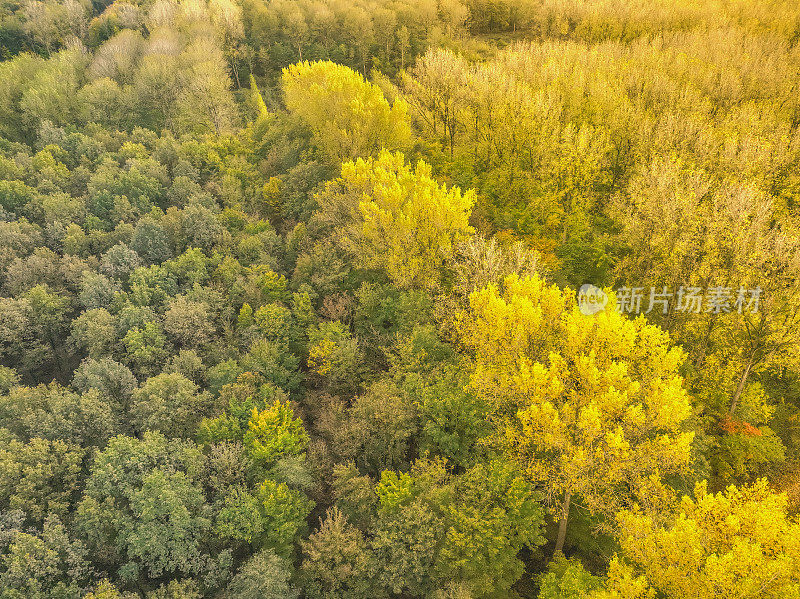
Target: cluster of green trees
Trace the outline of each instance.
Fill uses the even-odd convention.
[[[792,597],[800,593],[800,225],[798,206],[800,159],[800,9],[792,3],[633,1],[406,0],[361,2],[260,0],[0,1],[0,368],[0,599],[380,599]],[[760,289],[759,309],[681,310],[677,302],[637,316],[626,306],[622,287],[649,289]],[[581,310],[575,290],[586,282],[608,289],[609,302],[595,315]]]

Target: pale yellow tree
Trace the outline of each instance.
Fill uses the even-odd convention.
[[[282,83],[287,109],[305,122],[312,132],[314,141],[330,162],[336,165],[344,161],[360,157],[375,156],[381,149],[402,150],[410,144],[411,132],[407,119],[407,108],[405,102],[398,99],[391,105],[378,86],[367,81],[360,75],[348,67],[328,61],[300,62],[283,70]]]
[[[502,290],[493,284],[470,295],[470,309],[458,318],[463,342],[473,353],[475,365],[470,384],[473,391],[492,401],[501,447],[517,459],[533,481],[542,484],[550,501],[561,500],[557,511],[560,522],[556,551],[563,547],[571,502],[575,497],[590,513],[611,518],[620,507],[637,503],[656,508],[670,493],[661,483],[663,476],[683,472],[689,464],[693,433],[684,429],[691,412],[690,401],[677,370],[685,357],[681,349],[671,345],[668,334],[640,317],[632,321],[617,311],[613,294],[605,308],[594,314],[585,314],[579,309],[573,292],[549,285],[537,276],[520,278],[513,274],[505,279]]]
[[[397,286],[433,288],[438,284],[445,261],[451,256],[455,244],[470,235],[469,216],[475,200],[475,191],[461,192],[460,188],[441,185],[433,178],[430,166],[420,160],[414,167],[406,164],[403,154],[383,151],[377,159],[360,159],[342,164],[342,176],[331,183],[317,197],[321,209],[314,219],[333,227],[335,238],[339,245],[353,256],[356,263],[363,268],[384,269]]]
[[[466,60],[450,51],[441,49],[429,49],[417,62],[410,75],[404,73],[402,81],[409,104],[414,108],[414,112],[425,128],[430,130],[434,137],[441,135],[449,149],[450,157],[453,157],[456,135],[464,125],[465,114],[464,109],[469,90],[466,86],[466,78],[469,72],[469,67]]]

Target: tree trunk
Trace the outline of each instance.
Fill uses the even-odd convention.
[[[700,351],[695,360],[695,368],[700,369],[705,359],[705,356],[707,351],[710,338],[715,322],[716,314],[712,314],[709,320],[708,326],[700,348]]]
[[[239,75],[239,71],[238,67],[236,63],[236,59],[232,57],[231,62],[232,70],[234,74],[235,80],[236,82],[237,90],[241,90],[241,85]]]
[[[565,540],[571,499],[571,492],[567,492],[564,498],[558,532],[554,554],[562,551]]]
[[[753,358],[752,355],[741,377],[731,403],[729,410],[729,415],[733,415],[737,407],[753,364]]]

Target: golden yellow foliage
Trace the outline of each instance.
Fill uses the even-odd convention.
[[[470,310],[459,319],[463,342],[475,353],[475,367],[470,384],[473,390],[493,402],[503,446],[520,461],[532,479],[545,483],[551,495],[578,495],[590,512],[612,515],[617,508],[634,500],[651,504],[663,493],[660,476],[681,472],[688,466],[693,433],[684,431],[684,424],[691,414],[690,401],[677,370],[685,356],[681,349],[671,346],[668,334],[640,318],[631,321],[617,311],[613,296],[604,310],[590,317],[580,312],[572,292],[548,285],[538,277],[520,279],[514,275],[506,278],[502,291],[493,285],[472,293]]]
[[[786,517],[786,495],[772,493],[764,479],[751,486],[740,488],[731,485],[724,493],[708,494],[705,482],[695,487],[695,499],[684,497],[667,528],[649,516],[627,512],[620,514],[619,521],[623,531],[621,542],[623,559],[615,558],[609,572],[608,591],[596,595],[597,599],[614,598],[637,599],[647,597],[714,599],[741,597],[790,599],[800,596],[800,524]]]

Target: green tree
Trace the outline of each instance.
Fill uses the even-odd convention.
[[[227,594],[233,599],[296,599],[300,594],[290,583],[292,573],[290,564],[270,550],[262,550],[257,553],[245,563],[227,587]]]
[[[339,321],[329,321],[320,323],[309,328],[308,332],[309,344],[308,366],[311,372],[311,382],[319,385],[333,393],[349,394],[355,391],[360,381],[360,365],[362,357],[359,347],[358,340],[353,338],[349,330]]]
[[[208,305],[204,303],[190,300],[184,295],[180,295],[169,301],[164,316],[164,329],[180,347],[197,349],[203,347],[214,333],[214,326]]]
[[[22,443],[14,439],[10,440],[0,451],[0,504],[3,510],[20,510],[24,512],[29,522],[41,525],[49,514],[64,519],[69,515],[80,487],[84,453],[81,447],[58,440],[52,441],[35,438],[26,443]]]
[[[109,403],[118,417],[127,419],[132,395],[137,386],[137,381],[130,369],[109,357],[104,357],[98,360],[91,358],[84,360],[75,371],[72,383],[75,388],[84,393],[92,389],[98,391]]]
[[[188,575],[200,573],[208,558],[204,551],[204,544],[212,523],[202,490],[203,459],[200,450],[191,442],[167,439],[158,433],[145,432],[141,440],[123,436],[113,437],[106,448],[96,456],[90,470],[83,496],[76,510],[76,526],[98,563],[112,571],[126,584],[160,578],[165,575]]]
[[[157,372],[163,365],[164,361],[169,354],[167,347],[167,340],[163,333],[160,325],[156,322],[151,321],[144,324],[142,328],[131,329],[124,337],[122,341],[126,349],[125,361],[132,365],[138,374],[144,376]]]
[[[112,353],[118,341],[116,331],[117,319],[103,307],[98,307],[86,311],[72,321],[71,327],[72,331],[69,340],[81,349],[85,349],[91,359],[100,359]]]
[[[439,569],[445,573],[444,578],[458,580],[467,586],[475,597],[495,596],[506,592],[524,573],[524,564],[517,556],[524,547],[533,549],[545,542],[543,534],[544,513],[539,496],[528,482],[508,464],[491,463],[485,466],[480,464],[466,472],[456,483],[456,500],[448,508],[449,526],[439,559]]]
[[[86,388],[79,394],[55,383],[33,387],[13,386],[5,393],[0,396],[0,426],[25,442],[37,438],[49,441],[63,441],[70,446],[103,447],[109,438],[118,432],[119,422],[113,401],[96,389]]]
[[[132,395],[131,410],[136,432],[157,431],[169,437],[181,437],[188,438],[194,436],[198,425],[204,416],[208,415],[212,404],[210,395],[200,390],[196,384],[179,373],[163,373],[147,379]]]
[[[0,595],[5,599],[45,599],[51,597],[62,597],[66,599],[79,599],[91,581],[92,569],[88,560],[87,549],[81,542],[70,538],[66,528],[56,516],[47,518],[40,532],[24,532],[18,522],[9,527],[3,526],[3,535],[0,545]]]
[[[474,597],[504,596],[523,574],[524,565],[517,555],[525,547],[533,549],[544,543],[543,533],[544,511],[538,494],[512,464],[499,462],[478,465],[460,476],[449,475],[441,462],[418,460],[409,474],[384,471],[376,488],[380,504],[372,545],[379,563],[378,575],[383,584],[394,593],[406,592],[416,595],[425,595],[453,584]]]
[[[304,455],[309,439],[306,431],[301,420],[295,417],[290,406],[277,400],[272,405],[263,410],[253,409],[243,441],[252,466],[255,472],[265,472],[277,464],[280,459],[286,457],[298,457]]]
[[[373,384],[366,392],[355,400],[349,412],[351,423],[350,434],[353,438],[355,453],[352,457],[366,472],[377,474],[383,470],[400,469],[408,465],[411,454],[411,446],[418,430],[417,415],[413,405],[405,395],[392,381],[382,380]]]
[[[216,518],[215,530],[221,537],[235,539],[247,542],[257,548],[271,550],[280,556],[286,558],[290,557],[297,539],[307,530],[306,519],[314,506],[314,502],[306,497],[304,493],[290,488],[284,483],[266,479],[252,494],[242,488],[233,488],[227,496]]]
[[[562,554],[558,554],[548,566],[547,572],[540,579],[539,599],[582,599],[592,592],[601,588],[602,580],[590,574],[577,558],[565,558]]]
[[[252,344],[248,353],[242,357],[241,364],[244,369],[256,373],[266,381],[288,392],[296,391],[299,387],[301,382],[301,375],[298,371],[299,359],[286,347],[277,343],[270,342],[265,339],[259,339]]]
[[[336,508],[331,508],[326,514],[318,530],[302,543],[304,557],[301,568],[301,574],[307,596],[311,599],[376,599],[387,596],[386,591],[376,584],[374,576],[377,563],[368,543],[361,532],[350,524],[345,516]]]

